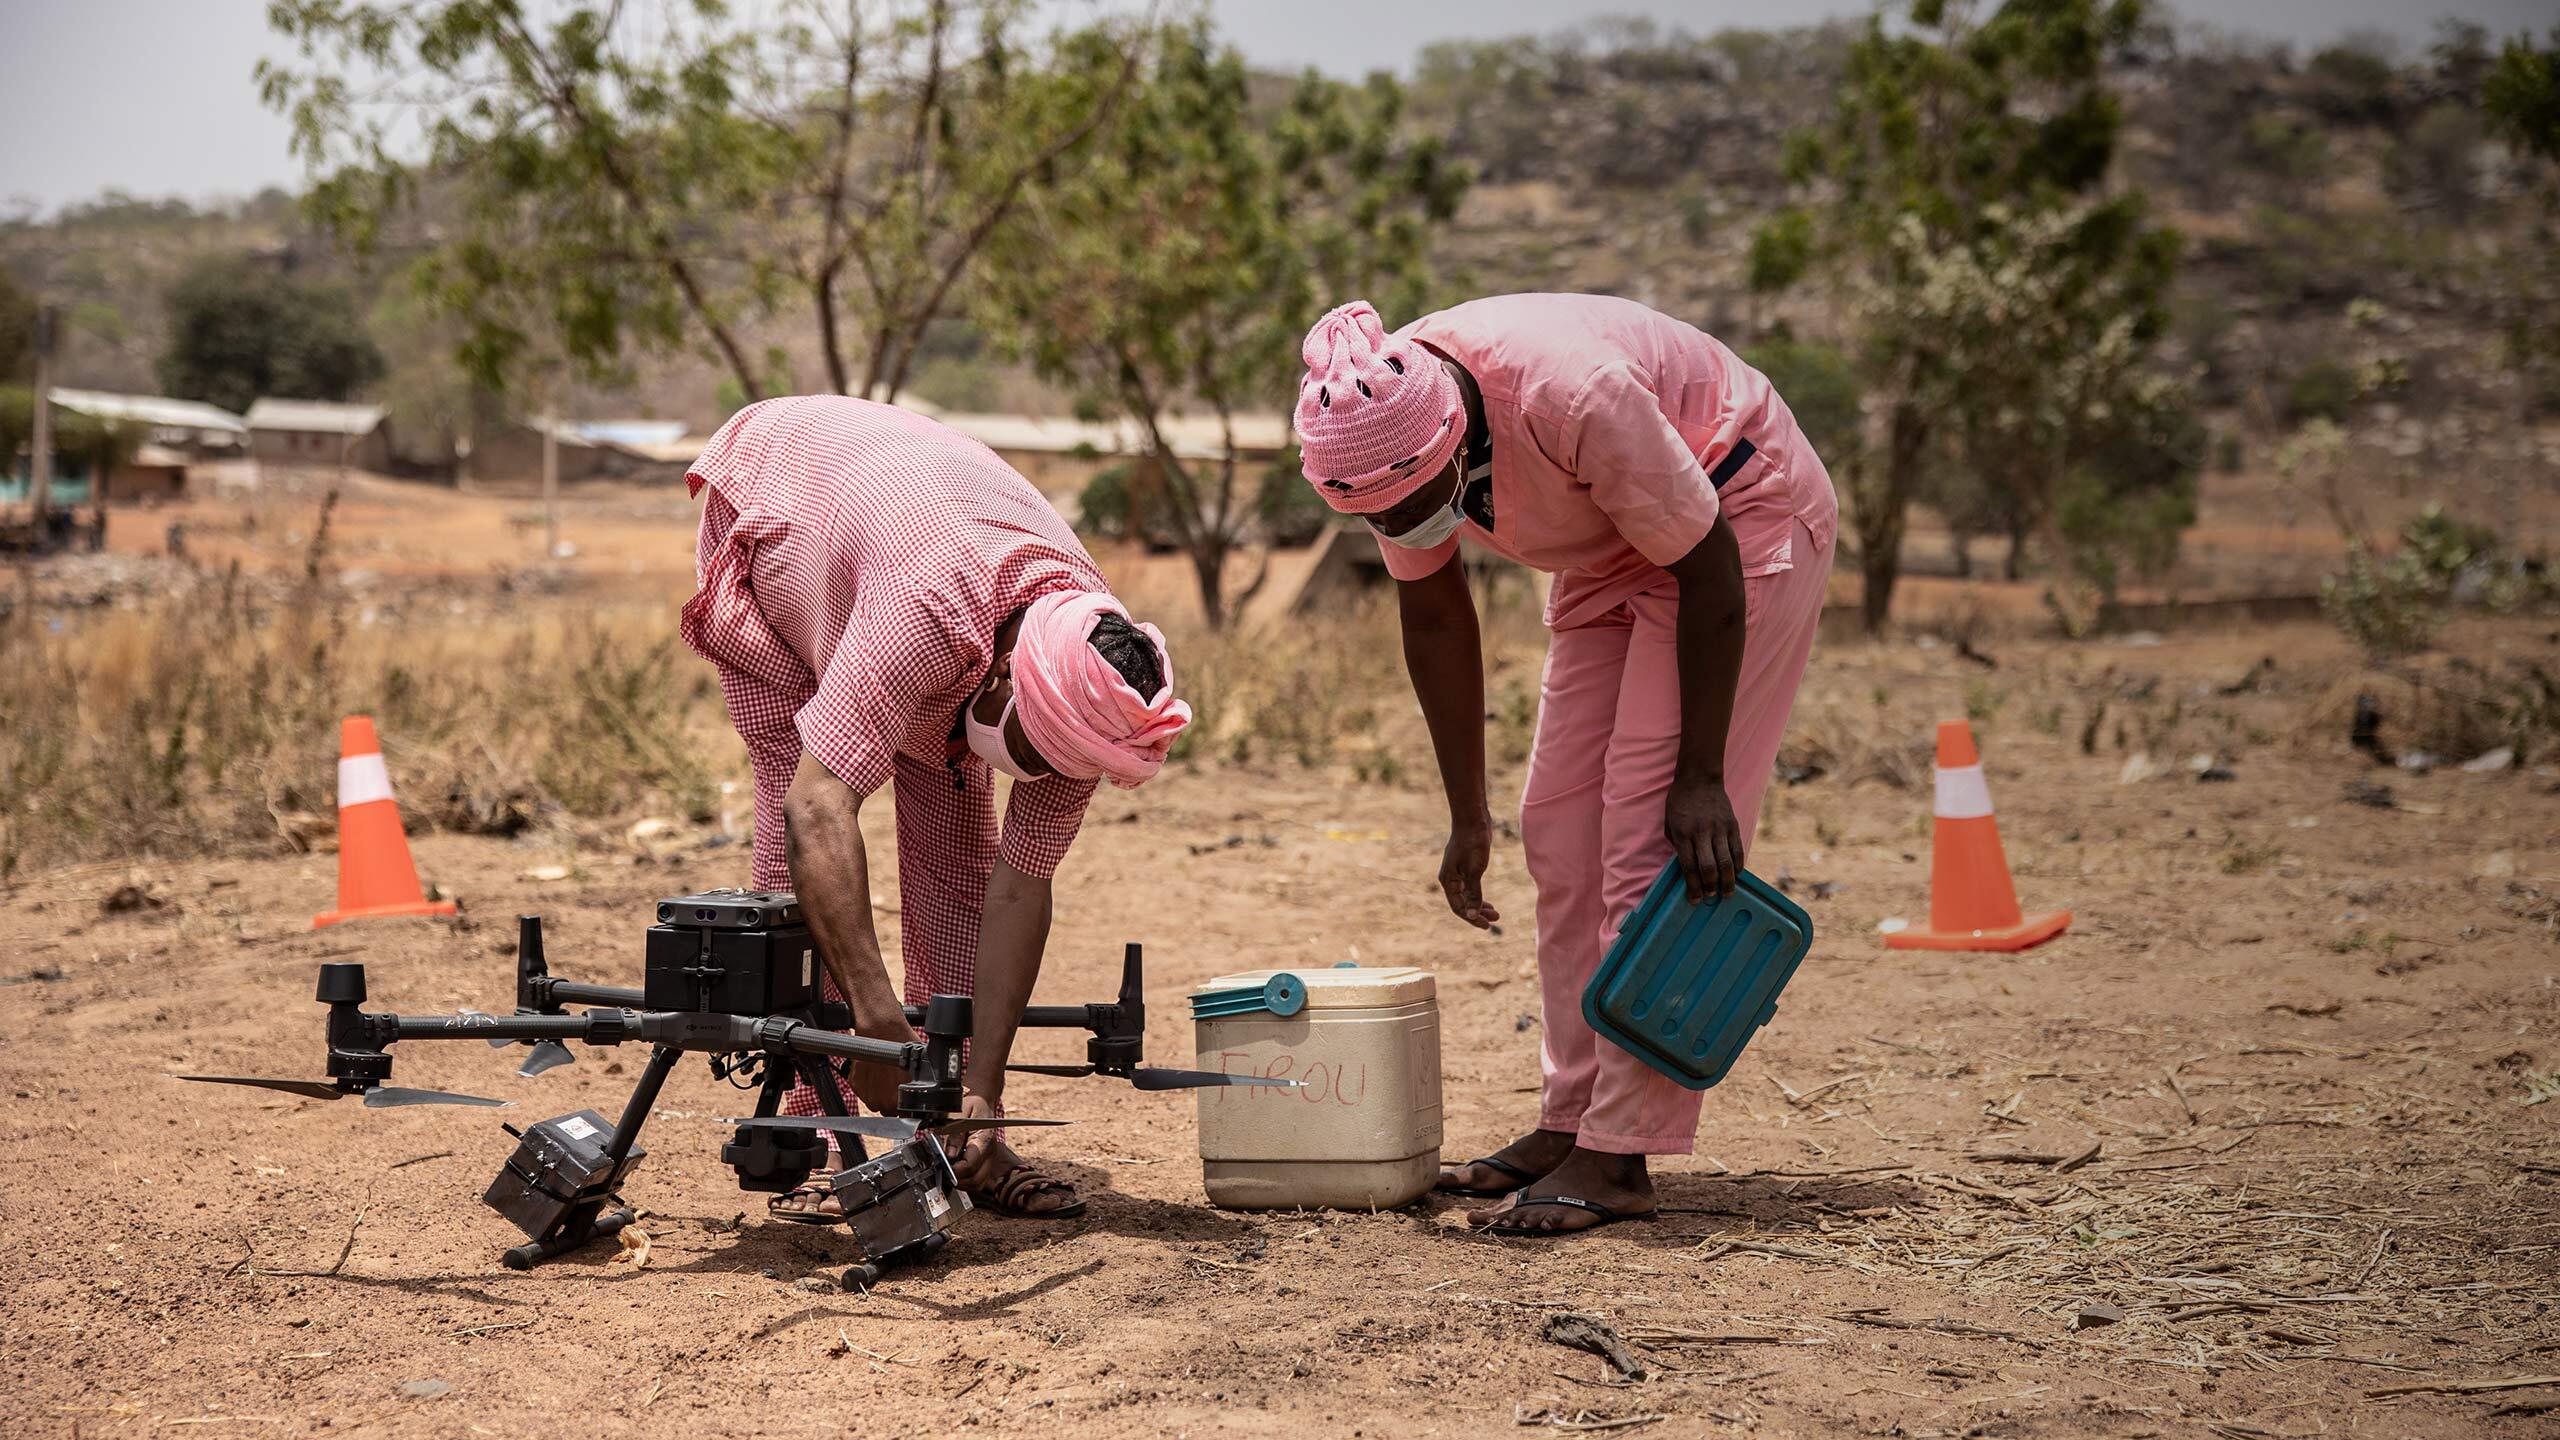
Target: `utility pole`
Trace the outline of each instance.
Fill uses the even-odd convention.
[[[40,304],[35,317],[34,335],[35,365],[31,448],[30,493],[33,546],[39,553],[49,547],[49,519],[53,450],[52,408],[50,398],[52,364],[58,318],[54,305]]]
[[[558,421],[555,413],[546,406],[541,422],[542,434],[542,485],[544,528],[544,557],[546,564],[557,559],[560,545],[557,508],[558,486],[557,434]]]

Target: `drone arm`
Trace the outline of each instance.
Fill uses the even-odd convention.
[[[830,1031],[779,1016],[749,1022],[754,1031],[754,1046],[772,1052],[819,1056],[886,1065],[910,1075],[914,1074],[926,1047],[915,1042],[893,1042]]]
[[[547,1005],[529,1008],[542,1008],[570,1004],[638,1009],[645,1004],[645,993],[642,989],[599,985],[550,978],[544,988]]]
[[[530,914],[519,916],[517,1009],[521,1013],[556,1014],[564,1003],[637,1009],[645,1003],[644,993],[638,989],[587,984],[553,977],[548,972],[541,917]]]
[[[1021,1028],[1089,1029],[1093,1027],[1096,1012],[1110,1007],[1096,1005],[1027,1005],[1017,1025]],[[906,1008],[910,1024],[920,1024],[923,1018],[923,1006],[910,1006]]]
[[[367,1013],[363,1017],[373,1048],[403,1040],[461,1039],[523,1041],[572,1040],[591,1045],[613,1045],[644,1036],[648,1017],[621,1010],[595,1010],[573,1015],[461,1016],[407,1016]]]
[[[1125,947],[1122,982],[1116,1002],[1075,1005],[1026,1005],[1017,1028],[1083,1030],[1090,1034],[1089,1060],[1105,1073],[1125,1074],[1141,1060],[1145,1019],[1141,946],[1132,942]],[[925,1017],[925,1006],[905,1006],[906,1016],[911,1025],[921,1025]]]

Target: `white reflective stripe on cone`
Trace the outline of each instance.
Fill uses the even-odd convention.
[[[1961,819],[1989,817],[1994,813],[1982,767],[1978,765],[1936,769],[1935,774],[1935,817],[1941,819]]]
[[[338,805],[343,808],[369,802],[394,799],[385,759],[378,753],[341,758],[338,769]]]

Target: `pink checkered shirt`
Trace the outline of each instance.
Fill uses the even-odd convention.
[[[1011,787],[1000,836],[994,819],[992,772],[959,738],[959,710],[985,678],[998,625],[1031,601],[1053,591],[1107,591],[1104,578],[1061,516],[1032,485],[981,444],[911,412],[843,396],[765,400],[734,415],[687,473],[690,492],[708,487],[699,534],[696,595],[685,606],[680,629],[689,646],[715,664],[731,717],[750,753],[756,785],[752,883],[762,889],[792,886],[783,843],[783,802],[804,748],[860,795],[894,784],[902,948],[908,1000],[972,992],[979,921],[995,856],[1028,876],[1052,876],[1075,839],[1095,783],[1055,777]],[[788,1110],[801,1115],[815,1110],[804,1086]]]

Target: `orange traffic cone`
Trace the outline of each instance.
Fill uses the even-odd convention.
[[[422,893],[372,719],[352,715],[344,720],[338,773],[340,836],[338,909],[314,917],[314,928],[367,917],[456,914],[458,907],[450,901],[428,901]]]
[[[1943,721],[1938,728],[1935,779],[1935,816],[1928,928],[1889,933],[1886,944],[1894,948],[1963,951],[2016,952],[2063,933],[2072,918],[2068,910],[2023,916],[2003,850],[1974,739],[1968,721]]]

